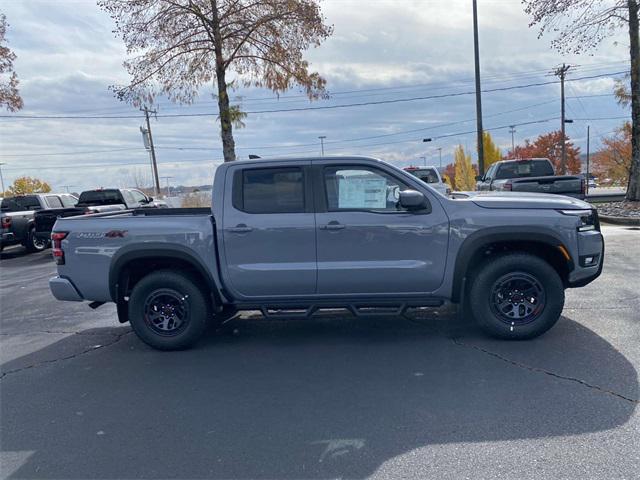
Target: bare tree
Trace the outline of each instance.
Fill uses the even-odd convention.
[[[153,183],[151,179],[151,175],[145,170],[137,168],[130,171],[130,177],[129,181],[132,186],[138,189],[152,189]]]
[[[129,86],[112,86],[119,98],[137,105],[152,102],[157,95],[166,95],[172,100],[181,103],[192,103],[203,85],[215,82],[221,127],[221,136],[225,162],[235,160],[235,144],[232,131],[234,121],[243,120],[237,106],[231,106],[228,91],[232,85],[265,87],[279,94],[296,85],[301,86],[311,100],[325,95],[325,80],[317,73],[309,71],[309,63],[303,59],[303,53],[312,46],[317,46],[332,33],[332,27],[325,24],[319,6],[315,0],[99,0],[98,5],[109,13],[116,23],[115,33],[122,37],[130,57],[123,63],[132,78]],[[227,79],[235,76],[232,83]]]
[[[578,53],[594,48],[604,39],[622,28],[628,29],[630,44],[630,98],[632,122],[632,160],[626,199],[632,201],[640,201],[640,69],[639,6],[638,0],[608,0],[604,1],[584,0],[522,0],[525,6],[525,11],[533,17],[530,26],[540,26],[540,37],[546,32],[551,32],[557,36],[551,44],[560,51]]]
[[[19,82],[17,75],[13,69],[13,62],[16,58],[15,53],[5,45],[6,41],[5,36],[8,25],[4,14],[0,14],[0,107],[3,107],[10,111],[15,111],[20,110],[23,106],[23,101],[19,93],[18,86]]]

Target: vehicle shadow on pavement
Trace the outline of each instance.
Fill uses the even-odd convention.
[[[520,439],[560,437],[612,429],[627,422],[637,405],[638,383],[635,368],[604,339],[578,323],[564,317],[547,335],[529,342],[500,342],[483,338],[474,327],[449,323],[446,315],[427,314],[413,320],[390,318],[325,319],[281,322],[234,320],[216,335],[210,335],[195,349],[183,352],[157,352],[141,344],[126,327],[86,331],[51,345],[44,350],[68,351],[64,344],[84,339],[90,347],[93,335],[114,337],[109,346],[86,350],[75,344],[76,356],[25,369],[30,359],[20,358],[3,366],[4,372],[21,365],[23,370],[6,375],[2,381],[2,452],[16,460],[12,478],[286,478],[367,477],[392,458],[432,445],[466,442],[492,442]],[[443,462],[429,449],[419,453]],[[55,358],[41,350],[32,358]]]

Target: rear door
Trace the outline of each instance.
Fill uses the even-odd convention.
[[[227,171],[225,181],[225,201],[222,221],[216,219],[223,235],[221,266],[229,288],[235,297],[243,299],[266,297],[270,298],[312,295],[316,290],[316,251],[315,222],[310,174],[310,162],[282,162],[263,166],[256,164],[232,166]]]
[[[435,291],[442,284],[448,243],[448,219],[436,195],[416,186],[393,170],[364,164],[352,164],[329,161],[320,163],[315,167],[316,189],[322,191],[316,195],[318,210],[316,215],[317,233],[318,293],[331,295],[344,294],[382,295],[389,294],[421,294]],[[398,203],[399,191],[407,189],[421,190],[430,202],[431,209],[412,212],[404,210]]]

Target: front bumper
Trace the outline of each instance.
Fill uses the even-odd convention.
[[[54,297],[59,300],[66,301],[82,301],[84,300],[81,295],[71,281],[66,278],[57,276],[51,278],[49,281],[49,287]]]
[[[570,288],[581,287],[590,283],[594,280],[599,277],[603,269],[605,246],[603,237],[599,230],[578,233],[578,251],[579,257],[575,259],[573,271],[569,274],[568,285]],[[585,267],[581,265],[582,261],[585,257],[595,257],[598,256],[598,263],[592,266]]]

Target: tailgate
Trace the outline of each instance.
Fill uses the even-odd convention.
[[[578,177],[566,176],[568,177],[540,177],[512,179],[512,191],[563,194],[582,194],[582,180]]]

